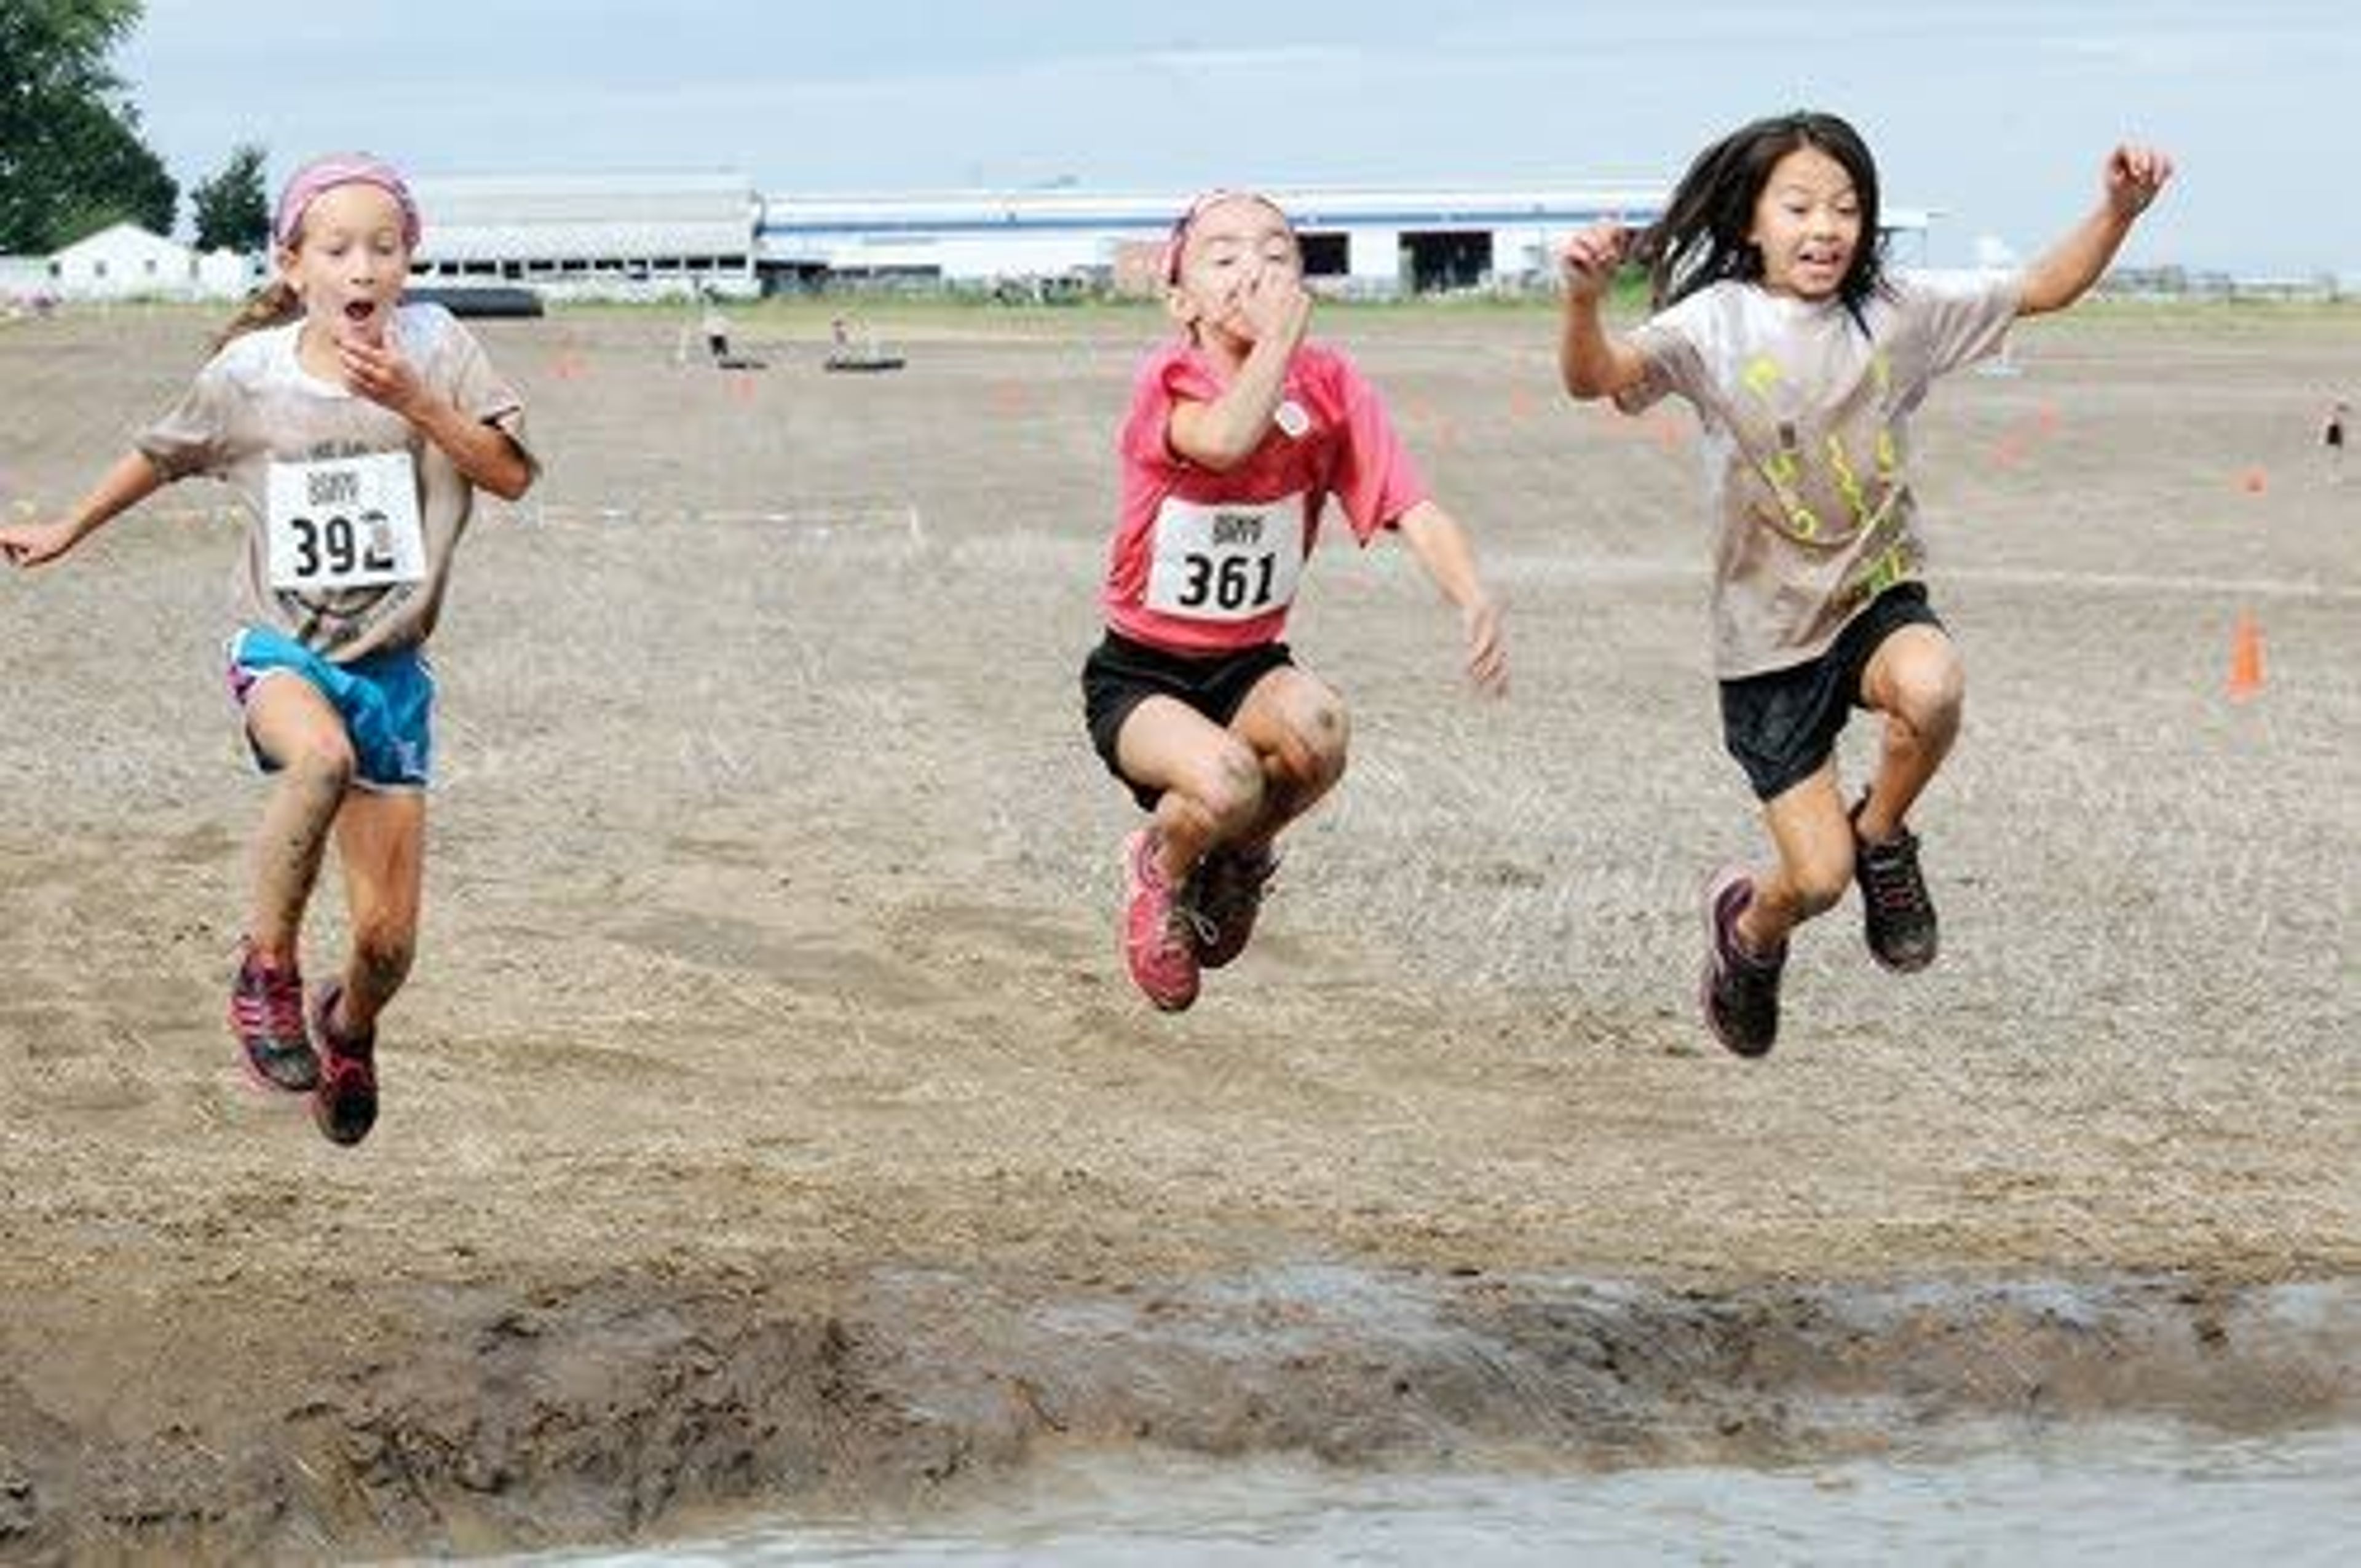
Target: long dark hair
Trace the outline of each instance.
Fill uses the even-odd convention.
[[[1757,203],[1776,163],[1799,148],[1811,147],[1835,159],[1850,178],[1861,216],[1861,237],[1836,292],[1857,320],[1868,300],[1884,290],[1884,236],[1880,226],[1879,188],[1874,160],[1861,136],[1842,118],[1827,113],[1799,111],[1756,120],[1724,137],[1697,155],[1677,186],[1662,218],[1641,235],[1631,255],[1649,269],[1653,305],[1661,310],[1718,280],[1754,281],[1763,276],[1763,258],[1748,238]]]

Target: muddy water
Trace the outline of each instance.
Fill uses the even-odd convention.
[[[2169,1426],[2118,1424],[1951,1436],[1916,1453],[1789,1469],[1675,1468],[1574,1475],[1511,1472],[1346,1475],[1282,1461],[1232,1464],[1135,1456],[1051,1464],[1004,1491],[920,1518],[785,1519],[733,1537],[655,1550],[515,1560],[615,1568],[811,1564],[1213,1564],[1270,1562],[1486,1564],[1900,1562],[2194,1564],[2270,1563],[2277,1568],[2346,1561],[2361,1515],[2361,1427],[2233,1439]]]

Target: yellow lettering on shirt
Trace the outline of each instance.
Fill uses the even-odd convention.
[[[1839,436],[1832,433],[1827,437],[1826,447],[1829,466],[1836,484],[1857,525],[1865,525],[1871,516],[1866,496]]]
[[[1861,579],[1863,598],[1875,598],[1902,580],[1906,570],[1906,561],[1901,545],[1897,543],[1889,545],[1867,563]]]

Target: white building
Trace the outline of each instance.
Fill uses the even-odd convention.
[[[46,260],[46,278],[38,282],[39,291],[67,301],[132,299],[208,300],[241,298],[259,279],[254,264],[226,249],[204,254],[126,221],[106,227],[56,252]]]
[[[417,281],[436,286],[523,285],[549,297],[663,297],[703,289],[734,297],[754,293],[753,244],[757,203],[751,181],[733,174],[671,174],[416,179],[411,182],[423,216],[423,237],[412,265]]]
[[[1138,291],[1154,287],[1156,268],[1174,220],[1193,198],[1186,192],[1110,194],[1060,189],[1016,192],[765,197],[756,237],[756,264],[768,289],[843,280],[982,285],[1071,277]],[[1606,219],[1643,225],[1661,214],[1665,192],[1654,187],[1600,187],[1544,189],[1279,189],[1268,192],[1298,229],[1309,276],[1341,292],[1380,295],[1543,283],[1554,277],[1556,248],[1572,230]],[[1924,232],[1928,215],[1906,211],[1887,214],[1888,228]]]

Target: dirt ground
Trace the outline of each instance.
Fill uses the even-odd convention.
[[[2318,411],[2361,380],[2361,310],[2093,308],[2020,332],[2014,375],[1961,374],[1938,388],[1918,429],[1937,597],[1969,666],[1968,730],[1918,818],[1946,943],[1935,970],[1897,981],[1868,961],[1850,904],[1798,938],[1779,1049],[1760,1064],[1720,1054],[1695,1015],[1699,880],[1762,842],[1744,782],[1721,753],[1705,659],[1706,539],[1688,429],[1565,403],[1543,310],[1332,310],[1315,326],[1372,373],[1510,605],[1514,691],[1490,705],[1462,689],[1454,623],[1400,546],[1327,543],[1311,565],[1292,641],[1353,709],[1352,773],[1298,833],[1253,949],[1179,1018],[1132,993],[1115,949],[1115,850],[1134,814],[1086,745],[1076,683],[1114,504],[1113,427],[1157,318],[1133,312],[920,313],[882,321],[902,372],[825,373],[826,314],[769,310],[740,323],[763,373],[675,366],[679,321],[658,312],[580,312],[481,329],[526,396],[547,476],[525,506],[478,520],[434,646],[443,693],[423,959],[382,1031],[383,1120],[354,1152],[245,1085],[221,1018],[258,802],[219,682],[231,532],[212,487],[168,491],[51,571],[0,584],[0,1557],[372,1554],[648,1536],[803,1497],[919,1498],[1077,1442],[1308,1449],[1348,1464],[1488,1454],[1611,1463],[1878,1443],[1946,1416],[2150,1412],[2246,1426],[2352,1420],[2361,1405],[2361,1049],[2352,920],[2361,815],[2361,470],[2328,484]],[[78,492],[193,371],[210,316],[140,309],[0,326],[0,510],[54,510]],[[342,929],[333,869],[311,917],[307,967],[330,972]],[[2230,689],[2241,617],[2259,636],[2260,689]]]

